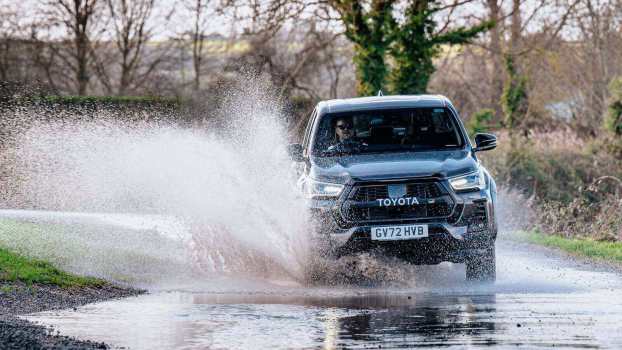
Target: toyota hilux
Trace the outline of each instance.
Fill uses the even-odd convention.
[[[433,95],[413,95],[409,96],[385,96],[330,100],[318,103],[309,118],[301,143],[289,145],[288,151],[293,160],[300,164],[298,185],[307,200],[312,220],[311,225],[316,239],[322,242],[326,252],[336,258],[363,252],[374,251],[415,264],[438,264],[445,261],[466,264],[466,280],[494,281],[496,274],[495,245],[497,226],[495,215],[496,183],[478,159],[478,153],[495,148],[497,141],[495,135],[484,133],[474,134],[474,144],[470,139],[456,109],[446,97]]]

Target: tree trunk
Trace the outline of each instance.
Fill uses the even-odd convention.
[[[510,49],[510,53],[513,59],[517,57],[514,56],[518,53],[521,41],[521,34],[522,22],[520,6],[522,0],[513,0],[512,4],[511,27]]]
[[[95,1],[91,3],[88,0],[83,2],[79,0],[75,0],[74,5],[75,17],[74,28],[76,56],[76,82],[78,95],[84,95],[87,93],[87,89],[89,82],[89,62],[90,46],[88,29],[88,25]]]
[[[118,92],[118,96],[125,96],[127,93],[127,91],[129,84],[128,70],[126,68],[122,68],[122,70],[120,78]]]
[[[495,112],[495,119],[491,122],[496,123],[502,120],[503,112],[501,104],[501,98],[503,90],[504,82],[503,55],[501,41],[501,28],[503,24],[501,20],[500,10],[498,0],[487,0],[489,9],[489,20],[494,21],[495,25],[490,29],[490,47],[492,62],[491,90],[490,103]]]
[[[194,80],[194,90],[197,91],[200,89],[200,82],[202,67],[202,49],[203,44],[202,40],[203,40],[202,36],[198,32],[198,26],[194,35],[193,46],[193,58]]]
[[[88,68],[88,48],[87,39],[83,36],[85,35],[81,35],[76,38],[76,47],[77,53],[76,57],[77,63],[76,77],[77,87],[77,91],[78,95],[86,95],[88,85],[89,81]]]
[[[196,0],[194,11],[194,20],[192,50],[193,58],[194,80],[194,90],[197,91],[200,89],[200,81],[202,60],[203,48],[203,42],[204,38],[202,25],[202,16],[204,15],[205,7],[204,9],[205,4],[200,0]]]

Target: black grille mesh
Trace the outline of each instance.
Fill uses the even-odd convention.
[[[407,184],[407,197],[414,197],[426,199],[439,197],[443,194],[437,183],[415,183],[411,184]],[[364,186],[358,187],[352,199],[356,201],[373,201],[380,199],[388,198],[388,189],[387,185],[373,185],[369,186]]]
[[[416,197],[420,204],[399,206],[379,206],[376,200],[389,198],[388,192],[388,188],[386,184],[371,185],[363,185],[359,187],[355,187],[348,201],[348,205],[344,206],[344,215],[347,220],[354,221],[367,221],[434,218],[441,217],[446,217],[450,215],[454,205],[454,201],[444,188],[439,183],[433,182],[423,182],[419,183],[410,183],[406,184],[406,197]]]

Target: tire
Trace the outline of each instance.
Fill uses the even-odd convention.
[[[496,266],[495,247],[493,243],[492,247],[488,248],[484,254],[477,254],[469,257],[466,262],[466,277],[467,281],[495,282],[496,278]]]

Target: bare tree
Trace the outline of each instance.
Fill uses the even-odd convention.
[[[344,38],[338,37],[327,49],[323,51],[325,57],[324,59],[329,85],[329,92],[327,97],[331,99],[335,99],[341,96],[347,97],[355,93],[354,89],[344,94],[340,93],[340,88],[348,78],[347,73],[348,69],[351,65],[352,59],[352,49],[348,42],[344,42]],[[355,84],[354,79],[351,83],[353,88]]]
[[[53,22],[63,25],[71,38],[66,44],[54,46],[56,54],[74,75],[75,92],[80,95],[86,94],[90,79],[91,49],[91,42],[95,27],[95,18],[100,15],[100,0],[42,0],[44,8],[49,19]]]
[[[217,10],[220,14],[229,16],[234,21],[245,25],[241,28],[246,35],[260,35],[266,39],[275,36],[282,29],[285,24],[297,19],[309,8],[318,3],[316,1],[296,0],[222,0]]]
[[[480,11],[475,10],[466,17],[473,17],[480,21],[486,19],[496,24],[476,45],[481,49],[475,50],[464,49],[460,54],[451,53],[449,58],[438,63],[451,66],[443,68],[453,70],[458,81],[452,82],[442,77],[436,77],[436,82],[441,84],[438,88],[449,90],[448,94],[456,96],[469,106],[468,112],[473,112],[483,108],[493,108],[495,112],[495,125],[500,122],[503,114],[500,101],[507,76],[505,61],[509,56],[519,74],[525,74],[529,79],[529,89],[545,78],[542,70],[547,61],[537,55],[542,55],[560,43],[562,31],[567,28],[569,19],[578,0],[560,0],[556,1],[538,0],[483,0],[479,3],[487,8],[486,18],[479,17]],[[532,95],[538,103],[542,102],[537,93]],[[478,61],[487,63],[480,67],[476,67]]]
[[[563,74],[557,77],[558,88],[567,94],[568,98],[572,103],[571,107],[575,118],[574,123],[576,127],[586,133],[594,135],[598,132],[601,121],[606,109],[606,101],[608,97],[608,86],[612,79],[622,74],[622,38],[620,34],[622,30],[622,0],[580,0],[575,8],[569,21],[576,34],[575,40],[564,47],[563,53],[566,64]]]
[[[343,38],[341,34],[325,29],[318,29],[313,20],[301,20],[296,27],[287,30],[283,28],[271,38],[266,38],[264,33],[249,37],[250,48],[229,63],[229,70],[250,69],[259,74],[265,74],[271,79],[272,85],[276,87],[278,95],[284,98],[303,97],[313,101],[330,96],[331,86],[336,96],[343,67],[351,62],[351,52],[346,52],[350,46],[337,38]]]
[[[154,35],[154,29],[149,24],[155,5],[155,0],[105,0],[108,6],[110,18],[114,32],[114,41],[119,61],[119,67],[117,86],[117,95],[126,95],[130,89],[141,87],[155,70],[162,61],[164,56],[164,47],[159,47],[147,52],[147,45]],[[164,22],[169,18],[170,14],[160,19]]]
[[[209,0],[187,0],[186,5],[187,10],[192,14],[192,28],[189,34],[191,38],[192,56],[192,62],[194,74],[193,86],[195,90],[199,90],[203,71],[203,65],[205,57],[206,31],[209,25],[208,9]]]

